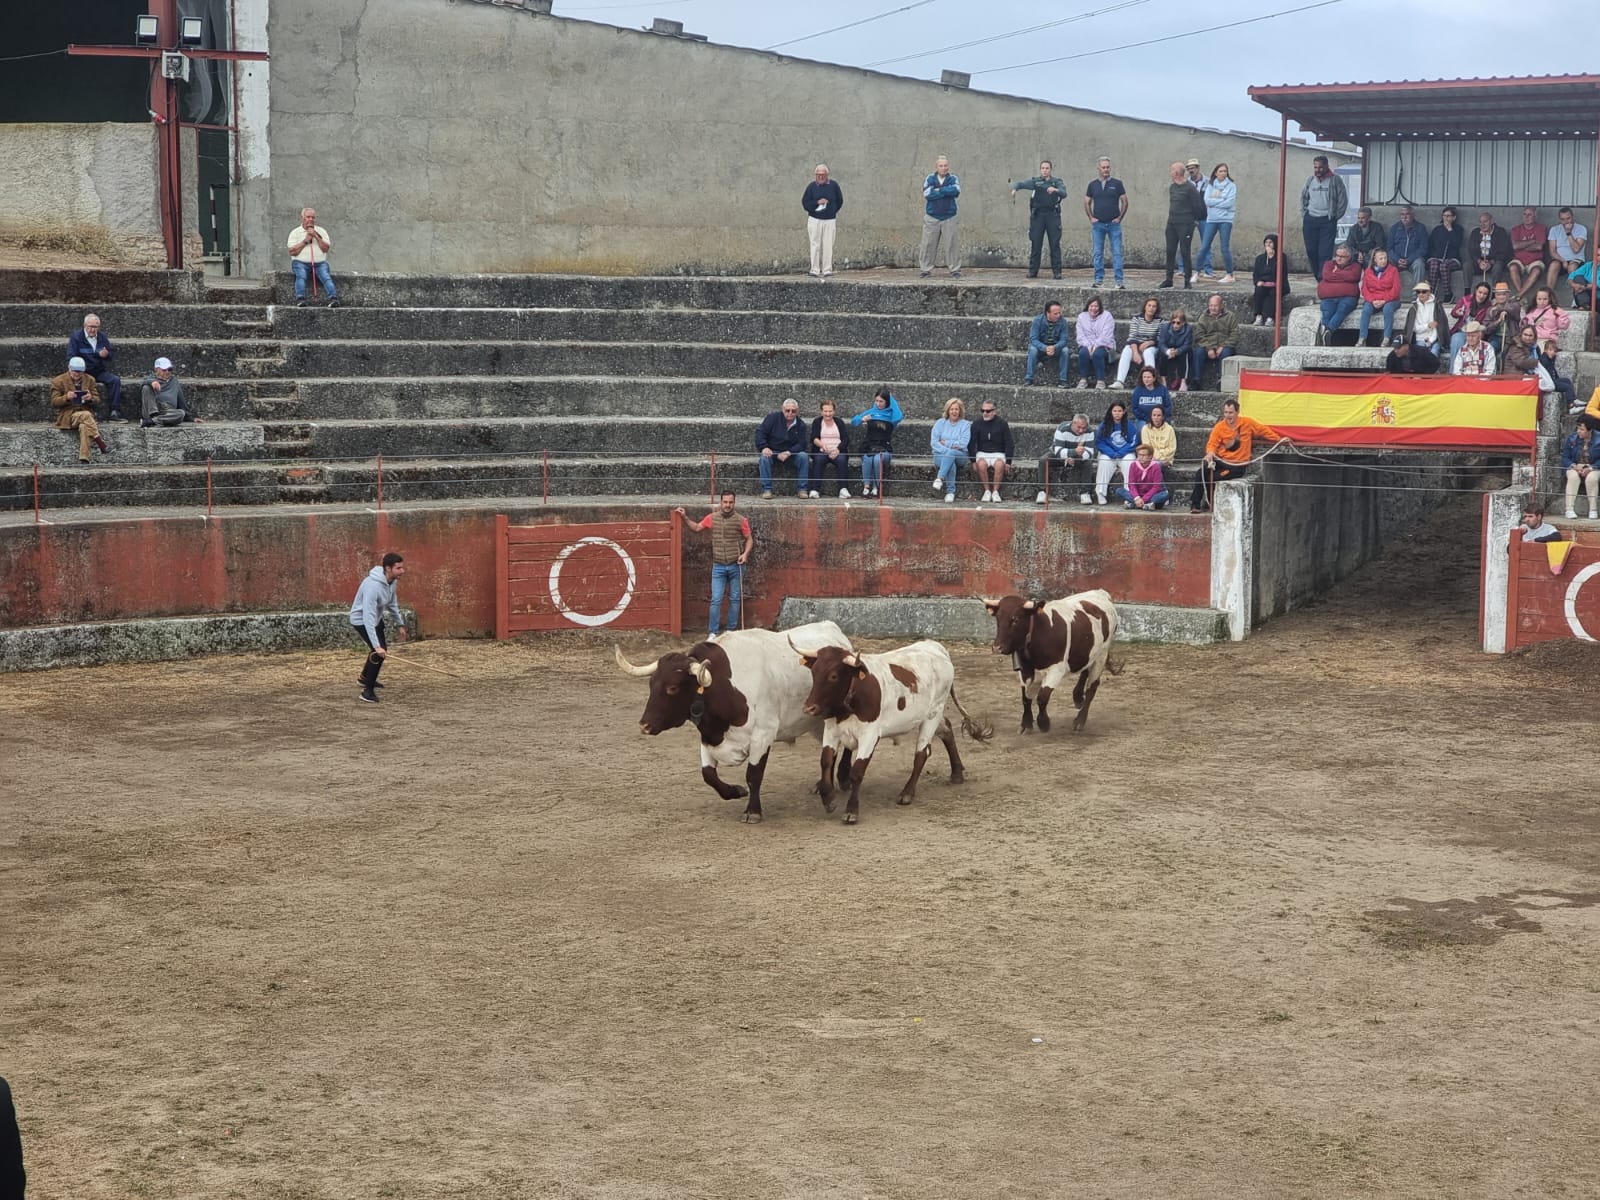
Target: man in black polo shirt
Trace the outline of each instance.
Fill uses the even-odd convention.
[[[1122,181],[1111,175],[1111,159],[1102,156],[1097,163],[1097,177],[1089,182],[1084,199],[1084,210],[1091,221],[1094,285],[1101,286],[1104,280],[1103,244],[1109,238],[1111,244],[1113,271],[1116,286],[1119,290],[1124,288],[1122,222],[1128,207],[1128,196]]]
[[[1039,272],[1043,242],[1048,236],[1053,278],[1062,279],[1060,206],[1065,194],[1065,183],[1053,175],[1053,164],[1047,159],[1040,163],[1038,176],[1011,184],[1013,199],[1016,192],[1026,190],[1030,191],[1030,230],[1031,251],[1027,276],[1035,279]]]

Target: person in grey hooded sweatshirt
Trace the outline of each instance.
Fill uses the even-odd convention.
[[[379,703],[374,690],[379,686],[378,676],[387,654],[387,644],[384,618],[386,614],[393,617],[399,641],[406,641],[406,632],[396,595],[398,578],[405,573],[403,556],[395,552],[385,553],[380,566],[374,566],[360,584],[352,605],[350,620],[357,637],[371,650],[359,680],[362,688],[360,700],[370,703]]]

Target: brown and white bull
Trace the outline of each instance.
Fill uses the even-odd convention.
[[[954,692],[954,669],[946,649],[938,642],[925,640],[882,654],[857,654],[847,645],[829,646],[810,654],[795,648],[810,674],[811,686],[804,710],[825,719],[818,791],[827,812],[834,811],[834,775],[837,757],[842,750],[845,763],[853,752],[855,761],[849,768],[850,792],[843,823],[857,823],[860,785],[880,741],[914,735],[916,751],[911,773],[896,802],[904,806],[912,802],[935,735],[942,741],[949,757],[952,785],[963,782],[964,772],[945,702],[953,702],[963,718],[963,731],[980,741],[992,736],[992,727],[980,727],[964,710]]]
[[[1072,730],[1083,730],[1103,671],[1108,669],[1109,651],[1118,627],[1117,612],[1109,594],[1101,588],[1046,602],[1013,595],[983,602],[997,622],[993,652],[1010,656],[1022,683],[1022,734],[1032,733],[1035,721],[1032,703],[1037,696],[1039,730],[1049,731],[1048,704],[1054,692],[1069,678],[1074,679],[1072,698],[1077,711]],[[1120,667],[1111,666],[1112,674],[1120,673]]]
[[[797,627],[786,634],[759,629],[729,631],[712,642],[699,642],[685,652],[668,653],[649,666],[634,666],[616,649],[616,663],[630,675],[650,678],[650,693],[640,720],[640,731],[650,737],[691,722],[699,730],[702,779],[726,801],[748,796],[745,821],[762,820],[761,788],[770,748],[775,741],[793,741],[801,735],[822,736],[822,718],[805,710],[812,676],[797,660],[793,646],[812,648],[850,643],[835,622],[821,621]],[[745,764],[747,788],[722,782],[717,769]]]

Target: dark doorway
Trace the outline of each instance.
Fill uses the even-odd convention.
[[[144,0],[74,0],[70,3],[6,5],[6,37],[2,57],[19,59],[0,66],[0,123],[79,122],[147,122],[151,64],[145,60],[68,57],[66,45],[133,45],[136,16],[148,11]]]

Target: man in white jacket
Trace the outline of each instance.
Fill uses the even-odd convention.
[[[388,653],[384,618],[386,614],[393,617],[399,642],[406,640],[406,631],[397,601],[397,581],[405,572],[403,556],[395,552],[385,553],[380,566],[374,566],[360,584],[352,605],[350,620],[357,637],[361,639],[370,651],[359,681],[362,688],[360,700],[370,703],[379,703],[374,689],[382,686],[377,678]]]

